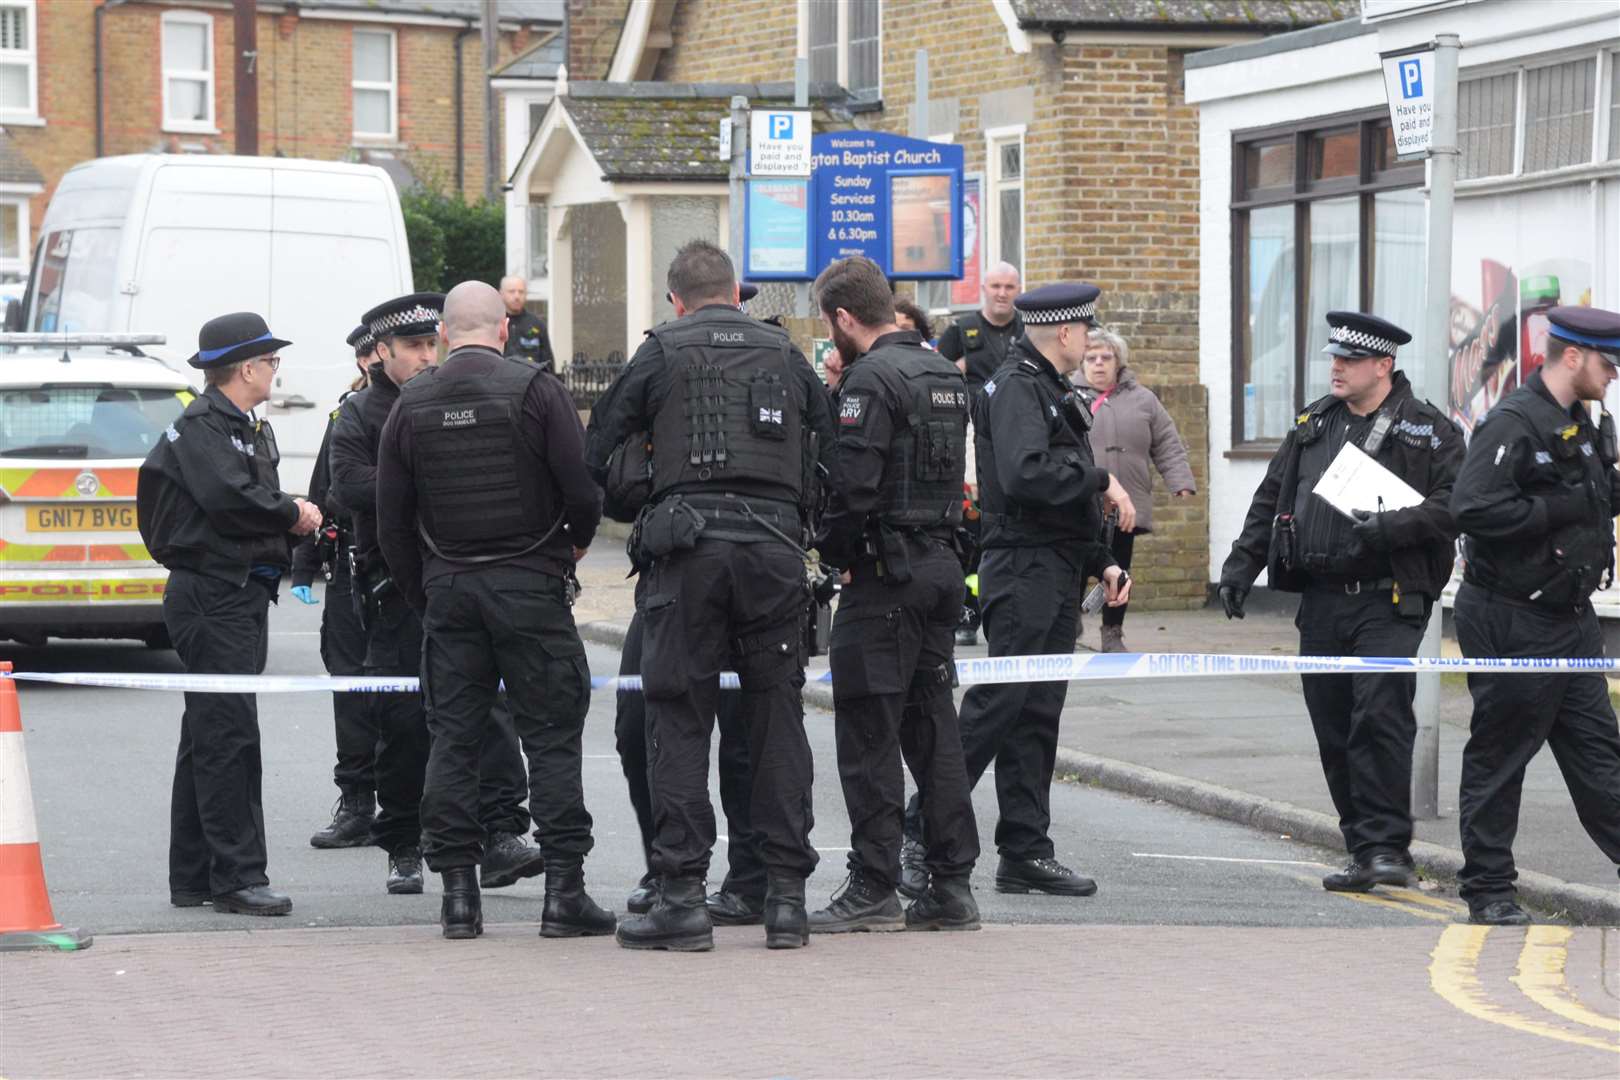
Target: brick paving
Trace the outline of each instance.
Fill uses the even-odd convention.
[[[993,927],[976,934],[872,935],[817,939],[800,953],[767,953],[757,929],[719,930],[717,951],[700,955],[630,953],[605,940],[543,941],[532,924],[502,924],[473,944],[447,943],[424,927],[107,936],[79,955],[12,954],[0,957],[0,1071],[6,1078],[138,1076],[718,1076],[1516,1076],[1613,1077],[1620,1072],[1620,1052],[1558,1041],[1467,1016],[1430,990],[1429,957],[1444,927],[1350,930],[1153,927]],[[1569,989],[1603,1017],[1620,1017],[1615,974],[1598,970],[1617,955],[1620,933],[1583,929],[1569,942]],[[1539,1010],[1508,982],[1524,931],[1500,930],[1487,943],[1477,973],[1489,1003],[1554,1029],[1608,1038]]]

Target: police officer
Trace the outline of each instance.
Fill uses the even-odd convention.
[[[706,902],[712,922],[718,925],[753,925],[762,923],[767,877],[758,836],[751,825],[750,804],[752,782],[748,756],[748,738],[738,711],[739,691],[717,688],[716,723],[719,732],[717,762],[721,802],[727,822],[727,874],[720,887],[708,895]],[[646,488],[646,434],[616,441],[605,436],[621,408],[620,390],[625,384],[629,366],[593,406],[586,433],[586,461],[593,478],[604,490],[604,515],[620,521],[632,523],[651,493]],[[614,737],[641,838],[646,871],[625,904],[630,914],[647,914],[656,898],[656,875],[652,872],[653,814],[649,780],[645,696],[638,690],[617,693]],[[621,650],[620,676],[640,676],[645,622],[639,613],[632,615]],[[758,288],[745,282],[738,285],[739,307],[758,295]],[[646,578],[639,575],[636,590],[638,600]]]
[[[1270,463],[1220,576],[1219,593],[1227,618],[1242,618],[1246,596],[1262,568],[1267,570],[1270,588],[1303,593],[1297,620],[1302,655],[1414,656],[1429,615],[1451,575],[1455,530],[1448,505],[1464,449],[1460,433],[1441,410],[1415,398],[1407,377],[1395,368],[1397,348],[1412,340],[1408,332],[1372,314],[1329,311],[1330,392],[1302,411]],[[1379,884],[1406,885],[1412,872],[1410,790],[1415,721],[1412,707],[1416,676],[1385,674],[1302,675],[1301,684],[1350,860],[1344,869],[1323,878],[1327,890],[1364,892]],[[1343,515],[1313,491],[1345,446],[1356,447],[1424,496],[1422,504],[1402,509],[1358,508],[1355,518]]]
[[[505,347],[505,356],[527,361],[548,370],[554,370],[554,358],[544,322],[526,309],[527,282],[521,275],[509,275],[501,279],[500,293],[508,316],[508,337]]]
[[[1134,523],[1134,507],[1118,480],[1094,464],[1088,436],[1089,412],[1079,404],[1065,378],[1082,363],[1101,290],[1091,284],[1053,284],[1024,293],[1017,302],[1026,333],[1010,347],[1006,364],[989,379],[972,406],[985,547],[979,577],[990,656],[1071,653],[1077,641],[1081,594],[1088,575],[1103,579],[1108,604],[1127,603],[1130,583],[1102,541],[1103,503],[1117,510],[1126,528]],[[1001,892],[1086,896],[1095,892],[1096,884],[1056,860],[1050,833],[1049,791],[1055,762],[1058,727],[1067,687],[1062,681],[974,686],[965,694],[960,720],[968,778],[974,785],[994,760],[998,804],[996,889]],[[907,808],[908,862],[932,860],[935,837],[925,837],[921,792]]]
[[[1021,281],[1018,269],[1008,262],[997,262],[985,275],[981,291],[983,299],[981,309],[963,316],[941,334],[937,347],[940,353],[956,364],[966,377],[969,389],[977,394],[989,378],[1005,364],[1011,344],[1024,334],[1024,321],[1014,303],[1020,294]]]
[[[1620,313],[1570,305],[1549,310],[1547,360],[1523,384],[1494,407],[1475,431],[1450,502],[1458,526],[1465,534],[1465,574],[1454,605],[1459,644],[1465,657],[1603,657],[1604,637],[1589,599],[1592,591],[1613,577],[1614,517],[1620,503],[1613,418],[1605,410],[1594,427],[1586,402],[1601,401],[1620,364]],[[1620,736],[1603,674],[1469,674],[1474,705],[1470,737],[1463,752],[1459,816],[1464,861],[1458,888],[1475,924],[1522,924],[1532,921],[1515,901],[1513,848],[1525,768],[1545,743],[1550,744],[1584,827],[1606,856],[1620,867]]]
[[[831,420],[826,393],[784,331],[742,314],[731,260],[713,244],[696,240],[680,248],[667,273],[678,319],[653,329],[632,360],[612,416],[603,418],[604,437],[614,444],[641,432],[651,433],[651,503],[638,520],[637,557],[647,567],[638,603],[646,634],[641,666],[651,744],[650,776],[654,819],[653,869],[660,879],[659,899],[648,914],[621,923],[617,939],[628,948],[712,949],[712,925],[702,889],[716,830],[708,788],[708,752],[719,670],[733,662],[741,680],[740,709],[750,742],[752,826],[761,835],[768,879],[764,918],[768,946],[788,949],[808,942],[803,883],[817,861],[810,843],[812,761],[803,726],[801,638],[809,595],[804,562],[806,473],[830,457]]]
[[[417,292],[377,305],[362,317],[376,342],[377,361],[370,367],[370,385],[344,402],[334,426],[331,455],[334,494],[355,516],[354,586],[369,632],[365,670],[369,676],[416,676],[421,668],[422,630],[420,617],[411,607],[381,553],[377,533],[377,448],[382,428],[404,384],[436,362],[442,294]],[[422,892],[420,803],[429,757],[429,730],[421,693],[390,693],[374,695],[379,734],[375,773],[381,811],[371,828],[371,841],[389,854],[387,890],[400,895]],[[522,841],[530,820],[521,806],[526,788],[523,761],[513,733],[499,722],[490,728],[481,771],[484,792],[482,817],[490,836],[483,870],[485,887],[499,887],[541,873],[542,853]]]
[[[170,572],[164,595],[165,625],[188,674],[260,674],[266,663],[268,607],[290,565],[291,534],[308,535],[321,525],[319,507],[279,490],[277,447],[269,423],[252,419],[251,411],[269,399],[286,341],[273,336],[261,315],[242,311],[205,322],[190,364],[204,372],[206,388],[168,429],[144,461],[138,476],[137,515],[143,543]],[[211,902],[216,911],[255,915],[286,915],[292,900],[268,887],[260,747],[255,695],[238,693],[186,693],[172,792],[169,884],[172,904],[186,908]]]
[[[897,929],[974,930],[980,917],[968,880],[980,848],[952,690],[956,683],[952,649],[964,591],[954,533],[960,521],[968,406],[966,383],[953,364],[925,345],[920,334],[896,326],[894,298],[878,265],[858,256],[830,263],[814,283],[819,306],[840,355],[851,359],[840,381],[834,484],[820,548],[827,560],[850,569],[832,628],[830,651],[839,771],[852,829],[848,879],[826,908],[810,914],[811,931],[827,933]],[[902,913],[896,892],[905,794],[902,755],[921,792],[931,887]]]
[[[583,859],[592,847],[591,818],[583,803],[581,739],[591,691],[584,649],[570,612],[572,568],[591,541],[600,518],[600,493],[584,469],[582,428],[562,381],[500,354],[508,332],[499,294],[485,283],[465,281],[446,296],[441,336],[451,350],[446,361],[406,385],[381,435],[378,478],[379,538],[401,594],[427,623],[422,669],[433,739],[422,812],[428,864],[444,878],[443,927],[447,938],[470,938],[482,931],[481,904],[474,868],[485,855],[479,812],[480,747],[498,723],[490,714],[503,679],[515,724],[529,759],[531,810],[545,855],[546,881],[541,936],[568,937],[610,933],[616,921],[584,892]]]
[[[363,675],[368,634],[356,615],[351,591],[348,553],[353,541],[353,522],[330,493],[330,441],[339,409],[333,409],[307,486],[311,501],[323,509],[324,526],[300,542],[293,551],[292,594],[304,604],[318,604],[311,587],[316,573],[324,574],[327,585],[321,623],[321,656],[327,673],[334,676]],[[310,837],[311,846],[324,849],[366,846],[375,813],[375,750],[379,735],[370,695],[365,693],[333,693],[333,706],[337,759],[333,777],[341,793],[331,823]],[[364,385],[376,348],[367,327],[360,325],[347,336],[359,371],[354,385],[339,398],[339,405]]]

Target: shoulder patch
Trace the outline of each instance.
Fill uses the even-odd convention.
[[[1573,439],[1577,434],[1579,430],[1579,425],[1572,423],[1556,431],[1560,438],[1566,441]]]
[[[180,434],[174,424],[170,423],[165,430],[164,434],[167,440],[172,443],[178,440]]]
[[[965,339],[972,341],[977,341],[981,334],[981,332],[977,327],[967,328],[963,331]]]
[[[864,394],[846,394],[841,398],[840,405],[839,421],[841,426],[859,426],[863,421],[867,398]]]
[[[994,378],[985,382],[983,388],[984,393],[988,396],[993,395],[996,391],[997,387]]]

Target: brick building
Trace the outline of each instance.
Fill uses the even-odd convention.
[[[837,83],[847,91],[853,126],[954,142],[964,147],[969,194],[981,226],[963,283],[921,283],[916,289],[925,307],[945,315],[978,307],[977,278],[982,267],[1002,257],[1023,268],[1027,284],[1082,278],[1102,286],[1104,318],[1131,342],[1133,367],[1170,409],[1187,444],[1200,485],[1200,498],[1176,503],[1160,487],[1154,509],[1155,537],[1137,548],[1143,606],[1197,606],[1205,603],[1208,578],[1208,394],[1199,380],[1199,145],[1197,112],[1183,99],[1182,68],[1186,54],[1355,15],[1353,0],[887,0],[570,0],[569,80],[678,84],[791,82],[798,57],[807,59],[812,84]],[[916,51],[927,50],[929,98],[920,122],[914,124]],[[795,327],[808,339],[815,325],[806,320]]]
[[[58,180],[74,164],[100,156],[143,152],[236,153],[237,53],[233,5],[227,0],[0,0],[0,248],[0,277],[17,275],[26,265],[45,206]],[[481,0],[260,0],[256,5],[256,55],[251,58],[257,83],[258,152],[265,155],[363,161],[381,165],[399,182],[421,177],[475,198],[484,193],[486,172],[485,71],[479,28]],[[563,0],[500,0],[499,59],[507,62],[561,41]]]

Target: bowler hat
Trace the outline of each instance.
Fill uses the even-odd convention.
[[[263,317],[254,312],[238,312],[217,317],[205,323],[200,330],[198,351],[187,362],[195,368],[206,368],[231,364],[254,357],[271,354],[292,343],[272,335]]]

